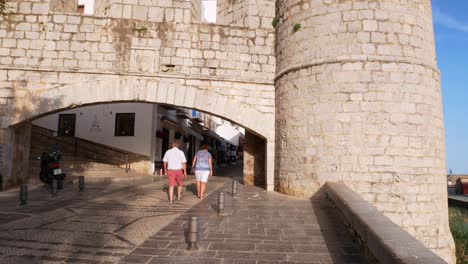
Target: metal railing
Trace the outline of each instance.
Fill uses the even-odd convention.
[[[83,158],[99,160],[105,163],[109,160],[118,161],[115,163],[109,163],[115,165],[125,164],[125,172],[128,173],[131,168],[129,160],[129,152],[127,152],[85,139],[74,136],[58,136],[58,132],[50,129],[35,125],[33,125],[31,134],[53,139],[55,142],[64,144],[72,147],[73,156],[76,157],[83,157]],[[80,153],[83,153],[83,150],[91,153],[95,155],[91,158],[88,155],[80,156]],[[100,151],[86,146],[88,145],[96,146],[104,151]],[[69,152],[64,151],[60,151],[65,154]],[[56,145],[55,148],[59,148]],[[101,156],[98,159],[97,156]],[[102,157],[107,157],[105,158],[100,158]],[[103,152],[105,151],[110,153]]]

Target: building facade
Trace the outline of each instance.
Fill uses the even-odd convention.
[[[80,107],[48,115],[32,121],[32,125],[52,131],[59,137],[75,137],[111,147],[122,151],[134,153],[146,158],[141,164],[130,164],[138,173],[147,174],[159,173],[163,156],[170,147],[171,142],[177,139],[180,143],[180,148],[186,155],[189,167],[197,150],[199,150],[202,144],[209,144],[213,152],[221,158],[231,145],[239,146],[227,140],[216,132],[220,119],[198,111],[161,105],[142,103],[112,103]],[[230,151],[228,160],[237,160],[237,152],[232,156]],[[224,164],[223,160],[218,160],[218,164]]]
[[[57,1],[21,0],[8,3],[17,18],[1,26],[0,66],[1,170],[7,182],[22,174],[24,165],[28,159],[30,122],[39,116],[81,105],[128,101],[160,103],[198,110],[220,116],[246,128],[245,142],[244,175],[246,183],[264,183],[267,189],[304,197],[319,195],[321,186],[328,181],[341,181],[373,204],[383,213],[449,262],[454,263],[454,245],[448,224],[443,117],[440,90],[440,75],[436,66],[431,0],[384,0],[378,1],[356,0],[218,0],[218,24],[201,23],[200,0],[141,1],[119,0],[100,0],[95,2],[94,16],[76,14],[72,4]]]

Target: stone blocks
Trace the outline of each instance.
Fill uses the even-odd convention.
[[[306,196],[313,196],[323,184],[329,181],[343,182],[392,220],[449,262],[453,262],[453,244],[448,226],[445,181],[445,152],[439,76],[434,55],[434,42],[429,1],[396,2],[392,1],[303,1],[292,4],[281,3],[277,7],[281,21],[277,30],[276,123],[277,141],[276,189],[287,194]],[[292,32],[294,24],[301,24],[300,30]],[[431,186],[445,186],[428,191]],[[439,233],[434,233],[434,225],[438,226]]]
[[[381,263],[386,263],[390,264],[397,263],[406,264],[421,263],[438,263],[442,264],[446,262],[441,258],[428,249],[420,242],[379,212],[375,207],[370,204],[343,184],[335,183],[327,183],[324,187],[328,198],[332,201],[344,219],[346,223],[370,254]]]

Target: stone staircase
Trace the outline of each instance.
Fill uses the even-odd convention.
[[[33,126],[31,138],[29,176],[29,183],[40,183],[39,177],[40,167],[40,160],[37,159],[44,151],[49,152],[58,150],[62,153],[61,165],[62,171],[67,174],[66,181],[77,181],[78,176],[86,176],[86,181],[101,182],[130,181],[153,180],[152,175],[137,172],[132,169],[131,163],[140,160],[148,159],[150,158],[137,154],[128,152],[104,145],[74,137],[60,137],[56,136],[55,132],[38,126]],[[128,173],[126,170],[126,160],[128,163]]]

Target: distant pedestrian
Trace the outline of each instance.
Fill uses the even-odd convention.
[[[163,158],[163,163],[164,171],[168,178],[169,182],[169,203],[172,204],[173,202],[173,195],[175,183],[177,182],[178,188],[178,195],[177,200],[181,200],[182,186],[182,179],[187,177],[186,170],[186,160],[184,152],[178,148],[180,144],[176,139],[172,144],[172,148],[166,152]]]
[[[196,154],[193,160],[192,164],[194,164],[196,180],[197,190],[197,196],[199,199],[203,199],[206,188],[206,184],[209,176],[212,176],[213,172],[213,167],[212,156],[208,150],[209,146],[205,144],[201,148]]]

